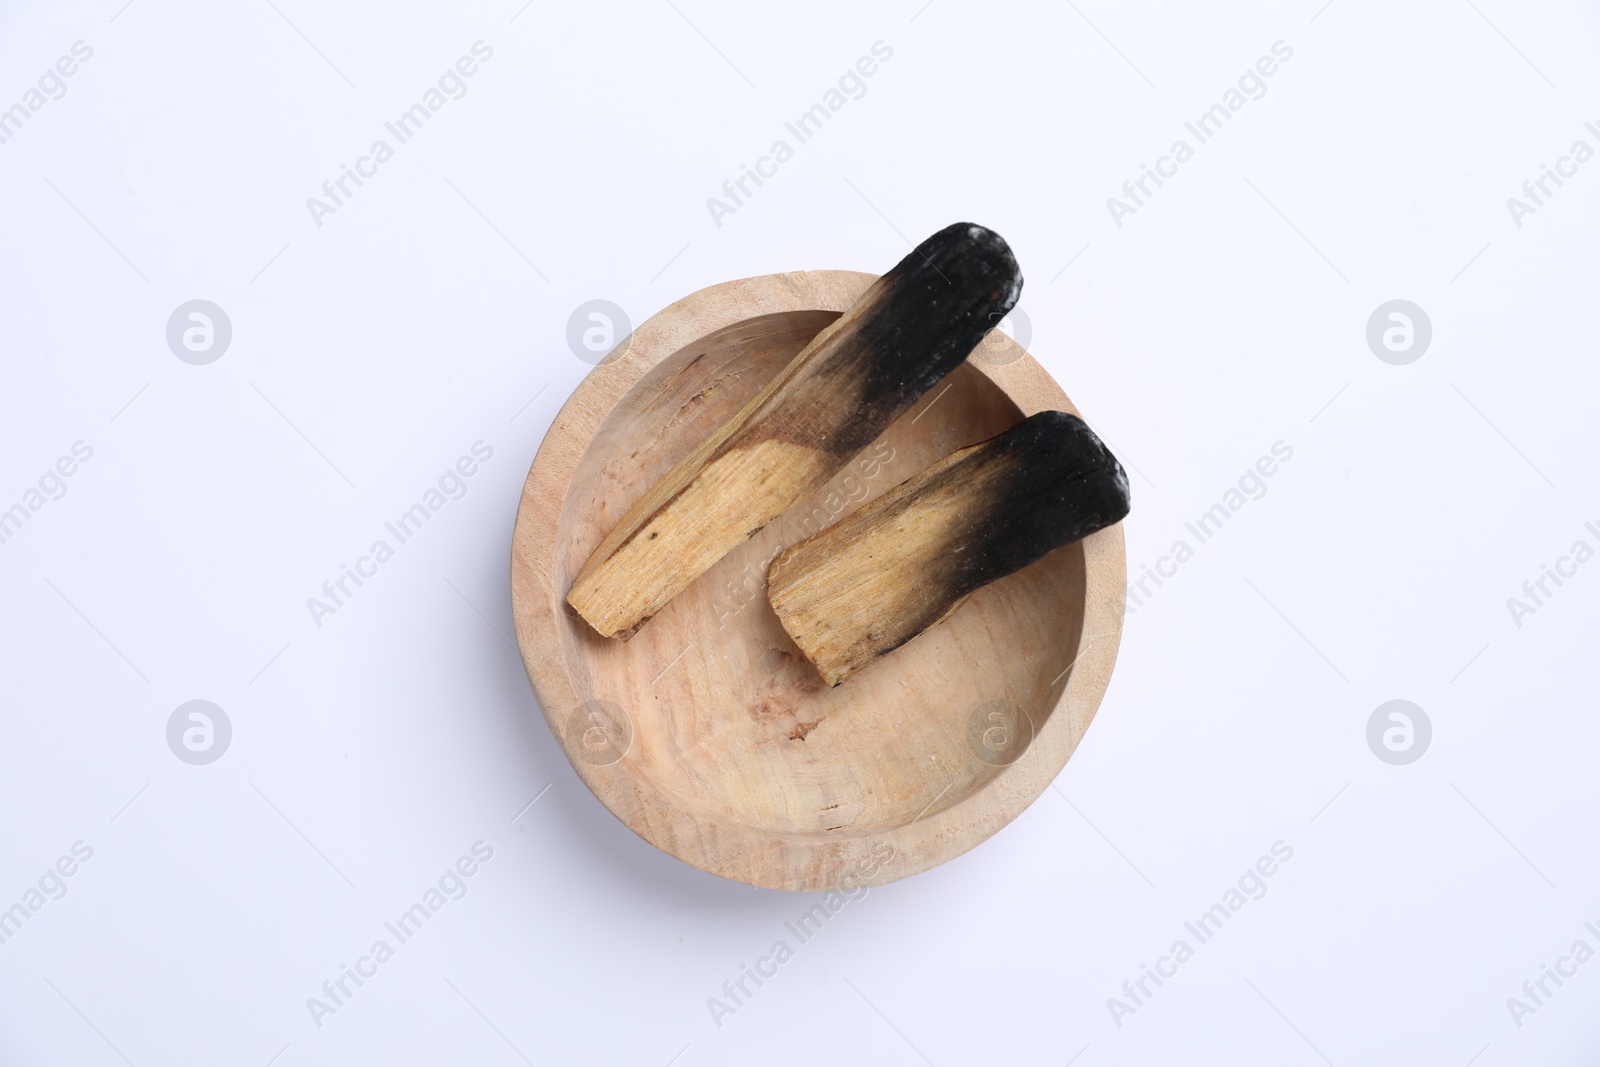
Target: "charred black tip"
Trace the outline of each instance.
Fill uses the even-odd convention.
[[[1000,235],[978,224],[962,222],[947,226],[920,243],[880,281],[874,292],[875,308],[860,322],[854,351],[840,362],[841,371],[848,367],[861,376],[860,400],[867,406],[887,414],[884,424],[954,370],[1016,303],[1022,287],[1022,275],[1010,247]],[[858,450],[882,429],[867,420],[837,444],[840,451]]]
[[[1129,485],[1124,469],[1097,434],[1078,416],[1058,411],[1043,411],[1028,417],[980,447],[1007,468],[1007,475],[995,486],[993,496],[974,517],[971,541],[975,551],[950,559],[944,580],[951,596],[962,595],[1028,565],[1055,548],[1074,542],[1121,521],[1130,511]]]
[[[968,222],[957,222],[942,229],[921,242],[894,270],[916,270],[919,265],[933,273],[933,278],[942,278],[949,284],[971,293],[983,295],[990,310],[1002,315],[1015,305],[1020,295],[1023,280],[1019,265],[1007,242],[998,233],[979,224]]]
[[[1020,449],[1028,453],[1036,465],[1053,472],[1053,480],[1065,483],[1066,492],[1098,510],[1102,524],[1109,525],[1126,517],[1131,507],[1130,485],[1125,470],[1106,444],[1079,416],[1050,409],[1030,416],[1004,434],[1007,450]]]

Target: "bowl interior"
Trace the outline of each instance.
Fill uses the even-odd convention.
[[[823,488],[733,551],[624,643],[602,638],[566,607],[561,633],[563,659],[579,697],[626,716],[626,768],[682,808],[771,834],[870,836],[958,804],[1004,773],[1056,707],[1083,625],[1085,566],[1081,545],[1068,546],[975,594],[939,625],[830,690],[784,632],[765,597],[766,566],[773,556],[957,448],[988,438],[1020,420],[1021,412],[987,377],[965,363]],[[561,596],[604,535],[668,468],[746,402],[838,313],[804,310],[746,319],[689,344],[648,372],[607,416],[576,467],[558,522],[553,575]]]

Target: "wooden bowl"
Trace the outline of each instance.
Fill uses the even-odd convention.
[[[537,453],[524,488],[513,536],[512,595],[518,644],[545,718],[582,780],[613,813],[647,842],[706,871],[762,887],[811,891],[881,884],[931,868],[974,847],[1018,815],[1059,773],[1086,730],[1108,684],[1121,633],[1125,583],[1124,542],[1118,524],[975,593],[947,620],[830,690],[783,631],[765,597],[765,565],[779,551],[959,447],[987,438],[1040,409],[1076,410],[1047,372],[998,330],[968,360],[826,487],[729,554],[624,643],[599,637],[563,599],[591,550],[660,475],[741,406],[823,327],[855,301],[875,276],[849,271],[815,271],[748,278],[700,290],[652,316],[585,378],[558,414]]]

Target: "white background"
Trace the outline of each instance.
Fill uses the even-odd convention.
[[[0,15],[0,107],[10,106],[80,39],[94,55],[1,149],[0,509],[18,502],[77,440],[94,455],[0,550],[4,730],[0,750],[0,908],[81,840],[94,854],[0,951],[0,1064],[979,1064],[1576,1064],[1600,1051],[1600,962],[1516,1019],[1506,1002],[1600,923],[1594,656],[1600,564],[1586,565],[1518,627],[1505,603],[1599,521],[1593,318],[1600,162],[1588,163],[1518,228],[1505,202],[1600,120],[1594,8],[1471,0],[1194,4],[848,3],[314,4],[305,1],[9,3]],[[1129,572],[1154,563],[1279,440],[1294,457],[1127,622],[1117,671],[1095,724],[1056,785],[1010,827],[962,858],[853,902],[719,1028],[706,1006],[819,898],[751,889],[686,867],[633,837],[582,787],[541,720],[509,635],[508,545],[518,492],[545,427],[588,368],[565,344],[567,316],[589,298],[615,300],[636,322],[692,290],[730,278],[803,268],[887,269],[919,238],[963,218],[1004,233],[1023,264],[1030,347],[1119,452],[1133,477]],[[320,629],[305,605],[478,440],[494,451],[467,487]],[[495,850],[468,887],[319,1028],[306,1004],[478,840]],[[1138,213],[1114,223],[1105,203],[1280,40],[1294,56]],[[315,224],[305,204],[480,39],[494,57],[336,213]],[[880,40],[894,55],[794,158],[718,227],[705,205]],[[1116,1019],[1108,1003],[1279,840],[1294,858],[1136,1013]],[[1364,339],[1369,314],[1395,297],[1415,301],[1432,320],[1432,346],[1409,366],[1380,362]],[[167,717],[192,698],[225,708],[234,738],[219,762],[190,767],[167,748]],[[232,345],[208,366],[180,362],[164,340],[168,315],[198,297],[227,311]],[[1368,717],[1396,697],[1424,708],[1434,733],[1423,759],[1394,767],[1367,747]]]

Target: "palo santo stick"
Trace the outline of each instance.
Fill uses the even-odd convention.
[[[566,599],[601,635],[624,639],[727,553],[828,480],[926,392],[951,372],[1015,303],[1022,283],[1016,261],[1002,237],[980,226],[961,222],[934,234],[874,284],[841,317],[818,334],[754,399],[669,471],[629,511],[589,557]]]
[[[782,625],[830,686],[908,641],[950,614],[973,591],[1035,562],[1049,552],[1121,520],[1129,510],[1128,482],[1119,463],[1080,418],[1056,410],[1035,414],[996,437],[952,453],[834,525],[787,549],[772,562],[768,575],[768,595]]]

